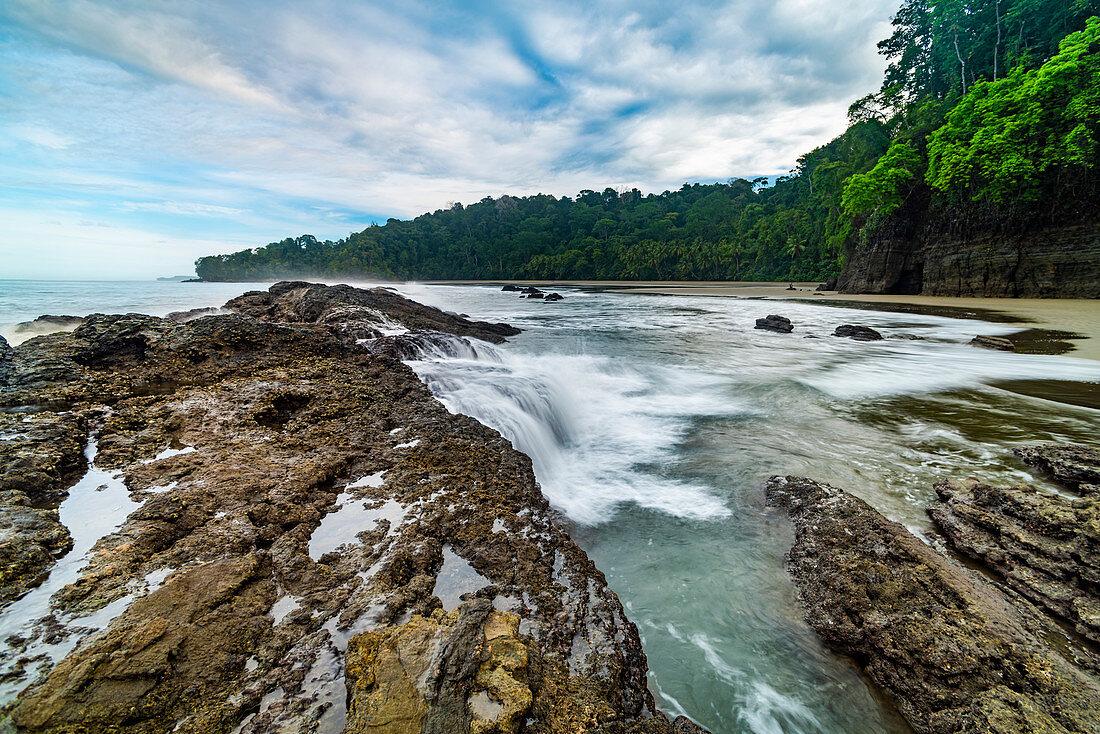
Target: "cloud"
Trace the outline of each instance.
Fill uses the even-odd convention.
[[[652,0],[470,2],[341,3],[331,0],[177,1],[8,0],[0,9],[0,181],[10,188],[15,215],[79,216],[58,202],[85,200],[129,242],[136,232],[162,232],[184,241],[190,226],[215,247],[215,226],[223,227],[228,245],[311,231],[323,237],[339,237],[373,219],[410,215],[506,192],[569,195],[582,188],[626,185],[657,191],[690,181],[785,172],[805,152],[843,130],[848,103],[877,86],[883,65],[875,50],[898,0],[853,0],[840,11],[830,0],[694,0],[670,5]]]

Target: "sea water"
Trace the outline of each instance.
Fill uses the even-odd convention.
[[[889,732],[906,730],[892,710],[850,664],[827,651],[804,621],[783,561],[793,536],[781,514],[765,508],[761,484],[770,474],[802,474],[846,488],[920,535],[930,530],[924,507],[934,500],[933,481],[945,477],[975,476],[991,482],[1044,482],[1013,457],[1010,448],[1027,442],[1092,442],[1100,429],[1100,411],[1017,394],[997,386],[1039,379],[1100,383],[1100,363],[1067,356],[1024,355],[978,349],[967,344],[975,334],[1004,335],[1023,327],[938,316],[844,309],[806,302],[602,293],[565,288],[563,302],[545,303],[487,286],[409,286],[398,287],[408,297],[478,319],[509,322],[525,330],[502,345],[456,340],[409,363],[450,410],[471,415],[499,431],[532,458],[538,481],[576,540],[592,556],[640,629],[651,670],[650,684],[663,710],[689,716],[717,734],[732,732]],[[257,284],[21,284],[0,280],[0,324],[29,320],[42,313],[145,311],[153,314],[219,304]],[[829,336],[841,322],[871,326],[888,338],[880,342],[861,343]],[[795,322],[795,333],[786,336],[752,329],[755,319],[772,312]]]

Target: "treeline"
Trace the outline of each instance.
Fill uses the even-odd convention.
[[[391,219],[335,242],[304,236],[229,255],[205,257],[196,262],[198,276],[207,280],[259,280],[293,275],[322,277],[377,276],[404,279],[559,279],[812,280],[837,275],[851,251],[897,217],[902,207],[964,223],[1021,222],[1096,215],[1100,198],[1094,174],[1100,130],[1100,18],[1100,0],[906,0],[893,21],[894,32],[879,48],[891,60],[881,89],[853,104],[846,133],[800,158],[794,170],[771,185],[763,179],[689,185],[657,195],[631,190],[582,191],[575,197],[537,196],[488,198],[467,206],[459,204],[406,221]]]

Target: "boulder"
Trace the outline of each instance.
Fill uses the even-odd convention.
[[[871,679],[895,699],[902,715],[918,734],[1038,732],[1095,733],[1100,716],[1100,682],[1045,644],[1044,637],[1055,634],[1030,604],[1010,601],[990,582],[937,552],[902,526],[886,519],[863,501],[839,489],[801,477],[772,477],[766,484],[767,504],[784,509],[794,525],[795,540],[786,560],[808,621],[829,647],[856,660]]]
[[[506,284],[500,289],[504,292],[516,292],[520,290],[516,285],[510,284]]]
[[[988,349],[1003,351],[1015,351],[1015,345],[1008,339],[1001,337],[980,335],[973,338],[969,343],[973,346]]]
[[[1100,494],[1100,449],[1081,445],[1070,445],[1049,444],[1019,447],[1012,451],[1026,463],[1048,472],[1059,482],[1083,494]]]
[[[543,299],[548,302],[555,301],[559,301],[564,300],[564,296],[558,293],[554,292],[552,293],[548,293]]]
[[[1100,498],[1072,499],[1041,491],[1032,486],[994,487],[975,480],[958,481],[947,479],[934,484],[940,502],[927,510],[939,530],[956,550],[983,563],[1011,587],[1044,609],[1073,625],[1078,633],[1094,642],[1100,642]]]
[[[755,328],[780,333],[791,333],[794,328],[791,322],[788,318],[777,315],[769,315],[764,318],[756,319]]]
[[[846,324],[836,327],[833,335],[839,337],[846,337],[858,341],[875,341],[882,340],[883,336],[877,331],[869,327]]]

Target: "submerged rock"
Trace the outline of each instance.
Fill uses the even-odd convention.
[[[858,341],[875,341],[882,340],[883,336],[877,331],[869,327],[846,324],[836,327],[833,335],[839,337],[846,337]]]
[[[1008,339],[1001,337],[980,335],[973,338],[968,344],[977,347],[1002,351],[1015,351],[1015,345]]]
[[[507,284],[502,287],[502,292],[517,292],[521,289],[515,285],[511,284]]]
[[[967,556],[981,561],[1010,586],[1046,610],[1073,624],[1079,634],[1095,642],[1100,642],[1100,499],[1071,499],[1043,492],[1031,486],[993,487],[975,480],[964,481],[944,480],[934,486],[942,504],[931,506],[927,512],[952,546]]]
[[[15,333],[30,333],[39,334],[72,329],[84,322],[84,317],[68,315],[42,315],[31,321],[21,322],[14,327]]]
[[[657,712],[647,686],[647,664],[637,631],[602,575],[561,528],[535,480],[530,461],[501,436],[475,420],[448,412],[407,366],[348,340],[333,309],[371,308],[393,323],[449,326],[456,344],[466,335],[515,333],[510,326],[466,321],[378,291],[283,284],[233,301],[244,315],[209,316],[182,324],[146,316],[92,316],[76,332],[35,339],[13,350],[13,376],[0,390],[0,416],[20,411],[42,429],[3,427],[28,433],[22,450],[9,452],[0,508],[12,518],[32,508],[19,542],[43,548],[22,559],[17,545],[2,546],[6,589],[31,587],[65,547],[64,529],[54,519],[61,496],[83,468],[81,450],[90,431],[97,442],[96,471],[112,472],[135,506],[119,527],[98,539],[74,577],[38,613],[16,621],[19,633],[0,641],[0,690],[23,690],[17,699],[1,703],[21,731],[312,731],[355,731],[407,731],[420,719],[440,731],[509,731],[520,722],[528,731],[689,732]],[[403,663],[428,665],[429,679],[412,678]],[[379,706],[395,715],[382,725]],[[343,311],[354,322],[363,312]],[[283,314],[296,323],[274,323]]]
[[[788,556],[788,568],[795,581],[809,623],[830,647],[855,659],[871,679],[893,696],[906,720],[918,733],[987,732],[1095,732],[1100,721],[1100,683],[1050,649],[1035,631],[1042,620],[1022,603],[1011,604],[993,585],[936,552],[898,524],[887,520],[865,503],[837,488],[798,477],[772,477],[766,484],[768,504],[785,509],[795,528],[795,542]]]
[[[791,333],[794,328],[791,322],[788,318],[777,315],[769,315],[764,318],[756,319],[755,328],[780,333]]]
[[[1088,446],[1050,444],[1042,445],[1019,447],[1012,451],[1026,463],[1039,468],[1049,473],[1058,481],[1075,490],[1084,494],[1100,494],[1100,449]]]

